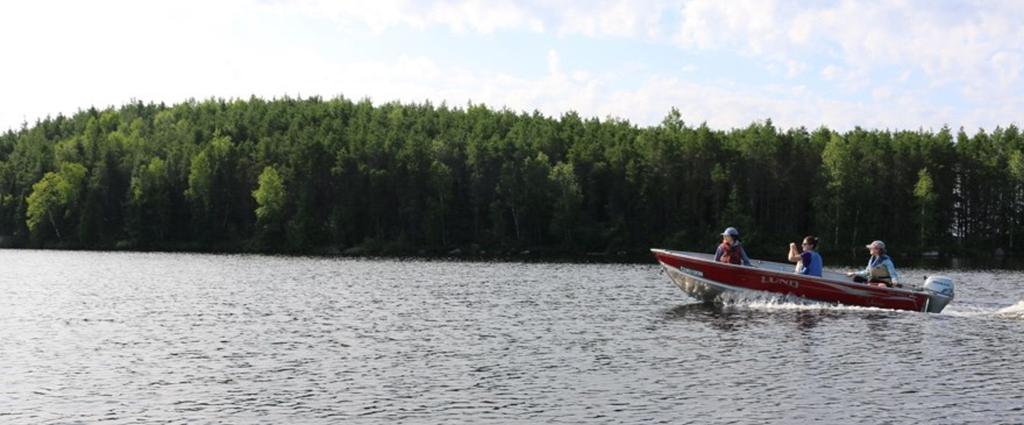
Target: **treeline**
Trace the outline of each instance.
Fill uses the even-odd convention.
[[[556,118],[477,106],[384,103],[316,98],[191,101],[171,106],[138,102],[115,109],[81,111],[73,116],[50,118],[0,136],[0,242],[9,247],[42,247],[392,254],[497,253],[643,253],[649,246],[710,251],[724,226],[737,226],[752,253],[784,251],[786,243],[807,234],[819,234],[827,251],[853,252],[872,239],[883,239],[899,252],[1019,252],[1024,229],[1024,138],[1015,126],[967,135],[963,130],[915,131],[777,129],[769,120],[726,131],[687,125],[677,111],[671,111],[660,125],[642,128],[623,120],[584,118],[573,112]]]

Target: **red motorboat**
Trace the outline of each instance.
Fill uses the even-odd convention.
[[[705,302],[716,302],[724,293],[751,291],[797,297],[821,302],[870,307],[938,313],[954,298],[954,285],[952,279],[944,276],[930,276],[922,288],[898,288],[878,287],[854,282],[844,274],[826,271],[819,277],[794,273],[792,264],[755,260],[751,260],[751,266],[729,264],[714,261],[714,255],[710,254],[652,249],[652,252],[675,284],[691,296]]]

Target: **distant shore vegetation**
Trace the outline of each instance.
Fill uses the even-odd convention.
[[[954,130],[779,129],[769,120],[726,131],[688,123],[673,109],[658,126],[641,127],[624,120],[589,118],[570,112],[557,118],[472,104],[462,107],[313,98],[252,99],[190,101],[174,105],[135,102],[116,108],[83,110],[73,115],[52,117],[0,134],[0,245],[7,247],[386,255],[495,255],[529,252],[539,255],[644,255],[649,247],[711,251],[725,226],[738,226],[752,255],[784,252],[788,243],[809,234],[819,235],[824,251],[863,254],[863,244],[879,238],[903,255],[1024,254],[1024,137],[1016,126],[972,133]]]

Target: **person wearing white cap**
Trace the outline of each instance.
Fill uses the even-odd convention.
[[[715,256],[715,261],[736,264],[751,265],[750,260],[742,246],[737,228],[732,227],[727,227],[721,235],[723,239],[721,244],[717,248]]]
[[[876,286],[900,287],[899,278],[894,265],[891,259],[886,253],[886,247],[884,242],[880,240],[876,240],[865,246],[870,250],[871,256],[865,269],[859,272],[852,272],[846,273],[856,282],[865,283]]]

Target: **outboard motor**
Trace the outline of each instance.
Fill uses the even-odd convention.
[[[929,297],[929,302],[927,308],[927,312],[938,313],[954,298],[955,286],[953,281],[950,277],[944,276],[931,276],[926,278],[923,290]]]

